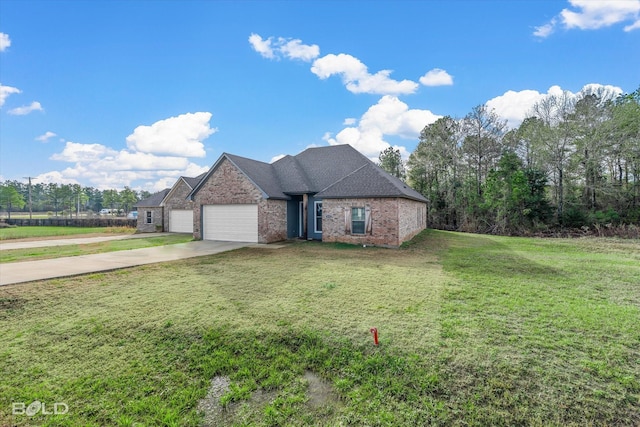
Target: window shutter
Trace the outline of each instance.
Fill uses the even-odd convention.
[[[365,206],[365,234],[372,234],[371,214],[371,210],[369,206]]]
[[[351,209],[349,208],[345,208],[344,213],[344,217],[345,223],[344,221],[345,226],[344,231],[345,229],[345,234],[347,235],[351,233]]]

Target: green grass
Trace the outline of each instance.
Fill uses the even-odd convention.
[[[29,226],[25,227],[14,227],[0,228],[0,241],[15,239],[37,238],[56,237],[62,237],[75,235],[92,234],[103,234],[126,233],[131,234],[135,232],[135,229],[124,227],[69,227],[47,226]]]
[[[138,237],[130,239],[118,240],[84,244],[78,244],[21,249],[5,250],[0,251],[0,264],[3,263],[39,260],[101,253],[168,245],[188,242],[193,240],[193,236],[186,234],[174,234],[159,236],[154,236],[151,234],[146,237]]]
[[[640,242],[602,239],[552,240],[495,237],[428,231],[401,250],[346,247],[308,242],[295,243],[280,249],[249,248],[190,260],[0,288],[0,425],[163,425],[198,426],[203,418],[196,408],[214,376],[227,376],[232,385],[218,401],[229,408],[225,420],[234,425],[558,425],[640,425]],[[11,402],[34,402],[64,402],[70,407],[67,415],[11,416]],[[321,407],[310,406],[305,374],[309,370],[330,383],[338,400]],[[379,329],[381,346],[373,346],[370,327]]]

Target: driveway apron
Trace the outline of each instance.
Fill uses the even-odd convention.
[[[98,254],[44,260],[9,263],[0,264],[0,286],[25,282],[78,275],[148,264],[170,261],[214,254],[244,247],[257,245],[250,243],[210,241],[194,241],[185,243],[148,248],[128,250]]]

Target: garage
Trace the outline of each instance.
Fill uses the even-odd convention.
[[[193,212],[190,210],[178,210],[174,209],[169,212],[169,231],[177,233],[193,233]]]
[[[257,204],[223,204],[219,205],[207,205],[203,206],[203,240],[209,240],[233,241],[242,242],[258,242],[258,208]]]

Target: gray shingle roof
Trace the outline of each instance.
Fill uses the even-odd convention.
[[[306,192],[310,192],[314,193],[322,190],[365,164],[371,162],[366,157],[349,145],[330,146],[309,148],[302,152],[292,158],[297,168],[297,173],[303,175],[297,182],[291,180],[283,181],[284,192],[295,193],[294,188],[302,182],[306,184]],[[284,165],[280,165],[278,161],[273,164],[276,168],[281,169]],[[286,166],[291,169],[291,164]]]
[[[312,185],[310,181],[302,167],[295,157],[287,155],[272,164],[281,186],[283,192],[290,194],[302,194],[312,192]]]
[[[133,207],[160,207],[163,200],[167,194],[170,190],[170,187],[153,194],[148,198],[137,202]]]
[[[289,199],[289,194],[317,193],[316,197],[337,198],[387,197],[402,197],[427,202],[425,198],[400,180],[387,173],[362,154],[349,145],[330,146],[310,148],[294,156],[286,156],[271,164],[225,153],[221,157],[206,175],[212,173],[216,166],[225,157],[238,167],[268,198]],[[191,196],[197,192],[200,184],[194,186]]]
[[[182,177],[185,181],[192,189],[205,177],[207,173],[205,172],[196,177]]]
[[[402,197],[420,201],[427,202],[426,198],[403,182],[399,179],[389,174],[373,163],[369,162],[333,184],[316,194],[317,198],[343,198],[348,195],[349,198],[387,197]]]

